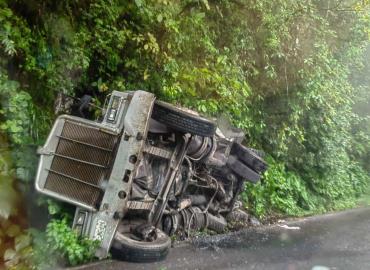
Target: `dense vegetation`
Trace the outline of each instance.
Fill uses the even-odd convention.
[[[15,236],[8,232],[10,225],[4,219],[15,215],[14,183],[17,179],[24,191],[29,192],[29,184],[33,181],[37,160],[34,149],[43,143],[55,116],[52,109],[58,92],[78,97],[87,92],[93,94],[95,103],[101,104],[106,93],[112,90],[142,89],[153,92],[162,99],[187,106],[213,117],[224,115],[247,133],[247,145],[262,149],[267,153],[270,168],[260,183],[254,186],[248,184],[242,196],[246,207],[260,218],[275,215],[302,215],[353,206],[356,197],[364,192],[369,181],[370,136],[369,71],[370,8],[368,1],[336,0],[186,0],[182,1],[152,0],[119,1],[115,0],[52,1],[48,0],[0,0],[0,169],[0,187],[8,186],[8,197],[0,195],[1,240],[8,241],[8,260],[15,259],[28,244],[15,247],[9,244]],[[74,264],[89,256],[83,244],[75,242],[73,234],[66,233],[64,221],[51,223],[46,237],[50,246],[57,246]],[[49,208],[53,214],[58,207],[51,203]],[[67,234],[65,239],[59,237],[58,230]],[[67,243],[73,243],[74,248],[66,247]],[[2,257],[5,249],[0,249]],[[9,159],[9,146],[12,151]]]

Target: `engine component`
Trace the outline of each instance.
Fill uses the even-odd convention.
[[[219,233],[224,231],[227,225],[226,219],[222,215],[216,216],[208,212],[204,212],[198,207],[190,207],[175,214],[170,215],[166,215],[163,221],[163,228],[165,232],[169,235],[173,235],[179,231],[184,231],[189,234],[190,231],[196,231],[204,229],[209,229]]]
[[[170,161],[169,160],[170,165],[166,173],[164,185],[162,187],[157,197],[149,214],[148,220],[151,224],[158,225],[163,214],[163,210],[165,209],[168,199],[168,195],[173,185],[176,176],[178,172],[179,167],[183,161],[187,148],[189,144],[189,137],[187,134],[182,137],[182,142],[177,145],[175,149],[172,157]]]
[[[212,143],[213,145],[211,138],[208,137],[194,136],[191,139],[187,152],[187,156],[193,160],[193,161],[197,161],[201,160],[204,156],[208,155],[210,151],[212,148]]]
[[[219,215],[220,216],[215,216],[209,213],[207,213],[207,228],[216,232],[220,233],[224,232],[225,229],[227,225],[227,221],[226,220],[223,216]]]
[[[190,198],[191,203],[193,206],[206,205],[208,201],[207,202],[207,198],[204,195],[198,194],[194,195],[189,195],[189,200]]]

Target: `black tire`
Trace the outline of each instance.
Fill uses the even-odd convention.
[[[117,231],[111,248],[112,257],[121,260],[133,262],[153,262],[163,260],[167,255],[169,251],[171,245],[171,241],[169,237],[165,233],[158,229],[156,229],[157,237],[155,241],[149,242],[135,240],[130,237],[130,234],[124,234]]]
[[[151,117],[155,120],[162,123],[175,130],[183,132],[206,137],[210,137],[214,135],[216,130],[216,126],[214,122],[197,115],[195,115],[165,102],[160,101],[156,100],[154,105]]]
[[[232,147],[231,154],[235,156],[241,161],[256,172],[261,174],[267,170],[267,163],[259,156],[253,151],[242,145],[238,143],[234,143]]]
[[[246,165],[244,164],[240,161],[234,156],[230,155],[228,160],[227,162],[227,166],[235,173],[241,177],[249,181],[254,183],[258,181],[260,178],[260,174],[254,171]]]

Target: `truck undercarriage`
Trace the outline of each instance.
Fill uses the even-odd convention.
[[[267,167],[259,152],[241,145],[245,135],[238,129],[222,130],[213,122],[200,116],[192,111],[181,109],[155,99],[153,94],[143,91],[121,92],[113,91],[102,122],[96,122],[73,116],[63,115],[58,117],[43,148],[39,152],[41,156],[36,181],[36,189],[40,192],[75,205],[76,209],[73,226],[80,234],[99,241],[100,245],[96,255],[104,259],[110,251],[115,258],[133,261],[152,261],[164,258],[168,252],[171,244],[170,236],[176,234],[189,235],[190,231],[206,229],[221,233],[230,221],[243,221],[247,216],[240,208],[240,204],[237,199],[244,186],[245,180],[257,182]]]

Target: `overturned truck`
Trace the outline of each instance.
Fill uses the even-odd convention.
[[[259,152],[241,145],[245,135],[237,129],[220,130],[215,123],[187,109],[181,109],[161,101],[156,100],[153,94],[143,91],[119,92],[113,90],[101,121],[92,121],[75,116],[63,115],[58,117],[44,146],[39,150],[40,158],[36,181],[36,189],[42,193],[76,206],[73,227],[79,234],[99,241],[99,247],[96,254],[99,258],[106,258],[110,251],[114,257],[125,260],[145,262],[159,260],[166,256],[171,244],[170,236],[178,233],[187,234],[191,231],[205,229],[222,232],[230,221],[243,219],[246,215],[239,207],[237,196],[242,191],[245,180],[256,182],[267,167]]]

